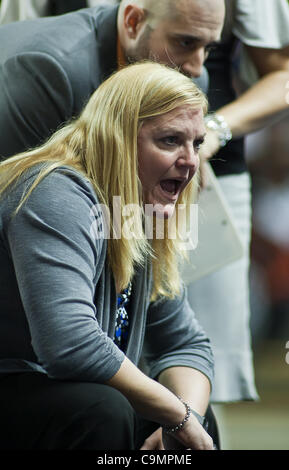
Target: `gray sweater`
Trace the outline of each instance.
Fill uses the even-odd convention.
[[[97,197],[89,181],[79,173],[66,167],[54,171],[41,182],[16,216],[11,217],[27,184],[31,184],[38,171],[36,166],[0,199],[0,374],[37,370],[57,379],[88,381],[101,383],[112,377],[118,370],[125,356],[113,341],[115,324],[117,295],[112,275],[107,263],[107,241],[97,237],[91,228],[94,221],[92,208],[97,204]],[[135,275],[130,303],[130,331],[126,356],[137,365],[142,353],[148,363],[150,376],[156,378],[161,371],[171,366],[180,365],[196,368],[205,374],[212,383],[213,361],[209,340],[199,325],[186,299],[185,289],[179,298],[149,303],[149,296],[151,289],[151,270],[148,263],[145,268],[139,268]]]

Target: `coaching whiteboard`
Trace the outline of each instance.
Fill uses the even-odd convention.
[[[230,208],[226,200],[220,185],[209,163],[207,165],[208,185],[201,191],[198,202],[198,242],[195,249],[188,251],[189,261],[184,264],[181,271],[183,279],[185,283],[191,283],[212,272],[216,271],[224,266],[237,260],[243,256],[244,252],[244,247],[235,224]]]

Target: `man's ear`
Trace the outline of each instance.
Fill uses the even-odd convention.
[[[124,27],[126,31],[129,38],[134,40],[137,36],[146,18],[146,15],[144,9],[140,8],[135,5],[127,5],[124,11]]]

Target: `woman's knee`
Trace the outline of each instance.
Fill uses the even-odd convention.
[[[75,410],[74,416],[70,416],[61,427],[58,437],[55,434],[55,442],[63,448],[79,449],[108,450],[134,449],[136,418],[135,412],[127,399],[117,390],[111,387],[105,385],[89,384],[83,385],[82,390],[82,398],[79,403],[78,411]]]
[[[135,413],[129,402],[118,390],[103,384],[75,382],[67,382],[50,379],[44,374],[24,374],[7,380],[7,388],[4,401],[6,405],[1,414],[2,420],[6,421],[5,442],[1,442],[0,448],[29,449],[93,449],[97,450],[108,449],[132,449],[135,431]],[[5,387],[2,387],[1,395],[3,395]]]

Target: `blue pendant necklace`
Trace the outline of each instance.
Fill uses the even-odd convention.
[[[122,291],[118,296],[117,301],[117,307],[115,327],[115,335],[114,342],[118,345],[120,349],[124,349],[126,345],[128,337],[129,323],[129,319],[128,314],[126,308],[129,302],[131,294],[132,288],[132,283],[130,282],[127,288]]]

